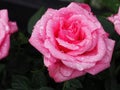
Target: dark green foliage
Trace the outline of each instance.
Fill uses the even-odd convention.
[[[37,90],[55,90],[53,88],[47,87],[41,87],[41,88]]]
[[[44,13],[46,9],[46,8],[42,6],[36,13],[36,14],[33,15],[29,21],[28,26],[28,32],[31,34],[35,24],[38,20],[38,19],[42,18],[41,17]]]
[[[109,21],[107,20],[108,19],[102,16],[100,16],[96,18],[98,18],[98,19],[101,23],[105,31],[108,32],[110,38],[117,41],[120,39],[120,36],[115,32],[113,24]]]
[[[66,81],[64,84],[63,90],[77,90],[83,88],[82,84],[79,79],[71,79],[73,80]]]
[[[30,82],[31,81],[27,80],[29,79],[24,76],[20,75],[13,75],[12,77],[12,81],[11,85],[12,89],[19,90],[30,90],[30,84],[29,86]]]
[[[32,88],[36,88],[37,89],[41,87],[47,86],[47,80],[44,73],[43,74],[42,70],[37,70],[39,71],[34,71],[32,72],[31,83]]]

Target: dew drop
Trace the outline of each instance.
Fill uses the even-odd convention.
[[[81,60],[84,60],[84,57],[81,57]]]
[[[50,13],[49,14],[50,17],[54,15]]]
[[[5,30],[8,31],[9,31],[9,27],[7,26],[5,26]]]
[[[44,27],[42,26],[40,26],[40,34],[44,33],[43,32]]]
[[[92,72],[96,72],[96,69],[93,69]]]
[[[82,68],[78,63],[77,66],[78,70],[82,71],[83,70],[83,66]]]
[[[52,56],[49,54],[47,54],[47,58],[50,58]]]
[[[109,45],[108,48],[108,50],[112,51],[112,49]]]
[[[43,26],[40,26],[40,29],[43,29]]]
[[[83,15],[78,15],[81,17]]]
[[[81,67],[78,69],[81,71],[84,69]]]
[[[93,36],[94,40],[96,37],[94,34]]]

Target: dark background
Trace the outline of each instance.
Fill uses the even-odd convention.
[[[63,7],[60,5],[67,5],[67,2],[63,2],[56,0],[51,0],[53,1],[49,0],[0,0],[0,9],[8,9],[9,15],[10,20],[18,22],[17,23],[19,28],[23,30],[28,28],[26,27],[29,20],[32,15],[42,6],[44,6],[48,8],[56,8]]]

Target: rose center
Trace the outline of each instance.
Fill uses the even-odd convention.
[[[68,42],[73,43],[77,41],[78,42],[79,40],[79,42],[83,40],[85,38],[85,34],[83,30],[81,29],[81,25],[79,21],[74,21],[76,22],[66,23],[62,24],[62,25],[59,32],[59,38],[60,38]]]

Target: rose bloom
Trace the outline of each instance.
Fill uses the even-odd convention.
[[[115,30],[120,36],[120,6],[118,12],[118,13],[109,17],[108,16],[108,20],[112,22],[114,25]]]
[[[8,11],[5,9],[1,10],[0,11],[0,60],[8,55],[9,50],[10,46],[10,35],[15,32],[17,31],[17,26],[15,22],[13,22],[9,21],[8,15]]]
[[[42,17],[36,24],[33,31],[29,41],[36,49],[44,55],[44,63],[45,65],[48,69],[50,77],[52,77],[56,82],[60,82],[71,79],[76,77],[81,76],[87,73],[94,75],[107,68],[110,66],[110,63],[114,46],[115,41],[112,40],[108,38],[108,34],[103,30],[103,28],[97,19],[92,13],[90,8],[87,4],[79,3],[74,3],[75,2],[72,3],[66,7],[62,8],[58,10],[52,9],[48,9],[44,15]]]

